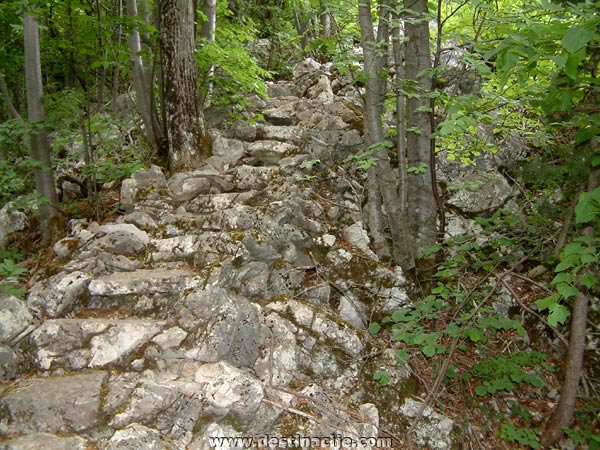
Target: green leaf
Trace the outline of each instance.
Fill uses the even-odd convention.
[[[404,364],[408,361],[409,357],[409,355],[408,350],[404,349],[402,349],[396,351],[394,356],[395,356],[396,361],[400,364]]]
[[[388,371],[384,370],[378,370],[374,373],[373,378],[374,380],[379,382],[380,386],[385,386],[389,384],[390,378]]]
[[[575,265],[575,262],[571,260],[565,260],[567,261],[563,261],[556,266],[555,268],[555,272],[561,272]]]
[[[597,258],[596,255],[590,254],[582,254],[581,257],[581,262],[584,264],[592,264],[597,262]]]
[[[586,46],[585,45],[596,37],[596,32],[592,29],[585,27],[579,26],[577,27],[572,27],[566,34],[563,38],[562,43],[562,47],[568,52],[572,54],[577,52]]]
[[[555,287],[557,287],[557,291],[565,298],[567,299],[571,297],[575,297],[578,293],[578,289],[568,284],[564,283],[560,283]]]
[[[596,278],[590,273],[587,273],[580,279],[580,283],[586,287],[586,288],[590,289],[594,286],[596,282]]]
[[[544,310],[549,309],[553,306],[556,305],[560,298],[560,294],[553,294],[549,296],[539,300],[535,303],[539,311],[543,311]]]
[[[475,393],[479,396],[484,396],[488,394],[488,388],[485,386],[481,385],[475,388]]]
[[[377,334],[381,329],[382,328],[380,324],[377,322],[372,322],[369,326],[369,333],[373,335]]]
[[[436,344],[430,344],[423,346],[421,349],[422,353],[427,357],[431,357],[435,355],[436,353],[437,348]]]
[[[556,275],[552,281],[552,284],[565,283],[573,283],[574,279],[574,277],[572,273],[568,272],[561,272]]]
[[[569,316],[570,312],[568,308],[561,304],[557,303],[549,307],[548,323],[555,327],[559,325],[564,323]]]
[[[593,202],[594,199],[591,193],[585,192],[581,194],[581,195],[575,209],[576,223],[579,224],[586,223],[595,219],[596,213]]]

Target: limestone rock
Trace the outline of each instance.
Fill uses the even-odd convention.
[[[141,295],[146,294],[174,294],[182,291],[188,279],[192,276],[191,272],[184,270],[142,269],[134,272],[117,272],[91,281],[88,288],[90,295],[95,296],[103,296],[112,297],[133,294]]]
[[[91,297],[89,307],[102,309],[119,308],[128,308],[131,312],[140,315],[158,318],[166,317],[169,313],[168,309],[193,279],[193,275],[190,271],[179,269],[142,269],[132,272],[117,272],[92,280],[88,288]]]
[[[197,235],[188,234],[186,235],[164,239],[158,239],[151,241],[150,246],[152,250],[150,253],[150,259],[153,261],[168,261],[187,260],[192,259],[198,250],[199,243],[199,239]]]
[[[101,391],[107,377],[106,372],[91,372],[64,377],[32,378],[21,381],[11,390],[0,397],[0,410],[7,412],[0,417],[0,434],[25,434],[41,432],[58,433],[74,433],[81,432],[99,424]]]
[[[257,126],[249,123],[247,121],[237,120],[231,125],[230,132],[233,138],[248,142],[252,142],[256,139],[257,135]]]
[[[16,378],[26,371],[30,368],[28,360],[23,353],[20,347],[12,347],[0,344],[0,380],[8,380]]]
[[[167,450],[168,448],[162,443],[160,433],[157,431],[136,423],[134,423],[121,430],[117,430],[111,438],[105,448],[105,450]]]
[[[35,354],[36,362],[40,368],[47,370],[51,368],[61,367],[73,369],[79,369],[87,367],[103,367],[125,361],[127,357],[148,342],[164,328],[165,322],[138,319],[116,320],[92,319],[55,319],[46,321],[31,334],[31,341],[36,349]]]
[[[425,407],[422,417],[414,431],[412,438],[413,442],[420,445],[427,445],[430,449],[442,450],[453,449],[455,443],[452,434],[454,427],[454,423],[451,419],[436,412],[430,407]],[[408,398],[400,408],[400,412],[410,420],[415,418],[423,404],[410,398]]]
[[[153,166],[149,169],[136,171],[131,178],[123,181],[121,188],[121,193],[120,197],[122,206],[127,209],[132,209],[137,199],[140,192],[152,189],[162,189],[167,187],[167,183],[166,178],[161,169],[157,166]]]
[[[197,343],[184,353],[186,358],[205,362],[229,361],[239,367],[252,367],[259,355],[259,349],[262,332],[259,316],[260,306],[248,302],[245,298],[228,292],[222,288],[209,286],[206,290],[194,292],[187,296],[179,310],[180,314],[179,323],[182,328],[187,330],[196,329],[192,340]]]
[[[163,349],[168,349],[178,347],[181,343],[189,335],[186,331],[177,326],[176,326],[164,331],[153,338],[152,341],[158,345]]]
[[[259,125],[256,129],[256,136],[259,140],[266,141],[279,141],[285,143],[290,143],[297,146],[302,144],[306,140],[305,132],[302,128],[295,126],[276,126],[265,124],[267,125]]]
[[[251,191],[243,192],[226,193],[207,195],[202,195],[187,203],[186,208],[189,212],[205,214],[230,208],[232,208],[237,205],[243,205],[250,201],[253,197],[257,195],[257,191],[249,190]]]
[[[89,230],[100,235],[93,243],[94,247],[113,253],[121,255],[126,255],[135,256],[144,250],[150,239],[147,233],[141,230],[134,225],[125,223],[121,224],[110,224],[98,226],[96,225],[89,227]]]
[[[218,135],[213,141],[213,155],[223,157],[229,161],[231,165],[237,164],[244,154],[245,150],[244,144],[241,140],[235,139],[231,139]]]
[[[297,152],[298,148],[296,145],[285,142],[282,142],[270,140],[260,140],[249,144],[247,152],[249,156],[249,163],[256,165],[257,162],[268,165],[275,165],[283,158]]]
[[[16,297],[4,295],[0,297],[0,344],[13,345],[34,329],[35,320],[31,312],[27,307],[24,302]]]
[[[346,227],[343,231],[343,235],[346,241],[350,244],[362,250],[365,254],[374,259],[378,261],[377,255],[369,248],[370,242],[369,236],[366,231],[363,227],[362,223],[356,223]]]
[[[62,437],[47,433],[34,433],[27,435],[11,439],[0,444],[1,450],[36,450],[40,449],[49,450],[85,450],[89,448],[88,444],[86,440],[78,436],[70,437]]]
[[[46,315],[51,318],[63,316],[84,304],[87,298],[87,288],[92,278],[88,274],[78,271],[70,273],[62,272],[46,280],[36,283],[32,288],[27,298],[27,306],[40,315]]]
[[[190,200],[201,194],[207,194],[210,190],[211,184],[206,178],[193,176],[187,173],[178,173],[172,176],[168,184],[170,193],[174,201],[181,202]]]
[[[10,235],[16,232],[24,230],[28,221],[26,214],[16,209],[14,203],[9,202],[0,209],[0,249],[4,248],[8,241]]]
[[[234,176],[234,182],[238,190],[254,190],[263,189],[273,178],[276,175],[278,168],[272,167],[256,167],[245,165],[243,165],[236,168]]]
[[[292,323],[284,319],[274,312],[264,318],[264,322],[265,326],[269,331],[267,339],[267,349],[263,354],[256,362],[254,368],[256,373],[262,381],[271,385],[275,385],[280,386],[289,384],[297,375],[297,370],[296,339],[295,334],[298,330]]]
[[[467,214],[477,214],[488,211],[494,211],[502,206],[512,195],[512,189],[504,177],[499,172],[475,172],[456,181],[457,186],[460,187],[448,200],[448,204]]]
[[[221,361],[213,364],[205,364],[198,369],[194,377],[195,381],[201,385],[203,398],[207,401],[209,410],[213,415],[223,416],[230,414],[239,419],[249,420],[254,416],[259,407],[264,396],[264,391],[261,382],[248,372],[237,368],[225,362]]]
[[[122,222],[132,224],[141,230],[155,230],[158,226],[155,220],[148,214],[142,211],[137,211],[126,215],[121,218]]]

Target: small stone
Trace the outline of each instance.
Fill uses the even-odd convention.
[[[35,320],[32,314],[23,301],[13,296],[0,296],[0,344],[5,344],[10,345],[17,341],[22,337],[27,334],[33,329]]]

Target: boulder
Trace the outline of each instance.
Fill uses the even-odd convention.
[[[226,362],[222,361],[216,363],[203,365],[196,372],[194,380],[201,385],[201,396],[207,403],[207,413],[214,416],[225,416],[229,414],[236,418],[248,421],[254,417],[264,396],[264,390],[261,382],[248,371],[237,368]]]
[[[466,214],[478,214],[486,212],[492,212],[501,207],[513,194],[512,188],[501,174],[497,172],[484,172],[476,171],[457,180],[455,184],[448,187],[456,191],[450,197],[447,202],[451,206]]]
[[[71,273],[61,272],[45,280],[36,283],[31,289],[27,298],[27,305],[39,315],[45,315],[52,318],[63,316],[82,306],[86,303],[88,296],[87,289],[92,277],[84,272],[76,271]]]
[[[9,202],[0,209],[0,249],[4,248],[8,242],[9,239],[12,234],[23,230],[26,228],[28,220],[27,215],[16,208],[13,202]]]
[[[456,447],[455,436],[453,432],[455,425],[453,421],[447,417],[434,411],[431,407],[427,406],[423,410],[421,418],[413,432],[411,438],[414,443],[420,445],[436,450],[449,450]],[[423,404],[408,397],[400,408],[400,412],[409,420],[414,419],[423,407]]]
[[[14,345],[35,328],[35,319],[32,313],[23,301],[13,296],[2,295],[0,298],[0,344],[7,345]]]
[[[146,344],[166,326],[165,322],[136,319],[116,320],[94,319],[55,319],[46,321],[31,334],[30,340],[35,349],[35,363],[43,370],[60,367],[71,369],[80,369],[88,367],[96,367],[113,366],[119,363],[126,363],[129,356]]]
[[[0,395],[0,409],[6,414],[0,415],[0,434],[26,434],[42,432],[55,433],[79,433],[98,425],[101,419],[100,402],[103,387],[107,377],[106,372],[89,372],[64,377],[32,378],[21,381],[10,390]]]
[[[162,442],[160,433],[156,430],[152,429],[140,424],[134,423],[121,430],[117,430],[110,439],[106,445],[105,450],[166,450],[170,447],[165,446]]]
[[[71,437],[66,437],[58,436],[48,433],[33,433],[31,434],[11,439],[2,443],[1,450],[35,450],[39,449],[50,450],[85,450],[89,449],[89,445],[87,441],[81,437],[77,436]]]

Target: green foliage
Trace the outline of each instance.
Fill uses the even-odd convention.
[[[373,155],[378,145],[387,145],[384,143],[380,144],[374,144],[367,150],[358,154],[346,157],[342,162],[346,164],[353,161],[357,168],[364,171],[367,171],[377,163],[377,159]]]
[[[595,432],[595,424],[597,421],[598,412],[600,409],[600,400],[596,399],[589,399],[582,407],[577,410],[576,414],[579,428],[562,428],[565,433],[575,444],[579,445],[583,448],[588,448],[591,450],[600,450],[600,435]]]
[[[223,17],[216,30],[215,40],[211,42],[202,41],[197,53],[197,60],[200,72],[201,84],[205,94],[210,82],[214,90],[212,97],[213,102],[223,105],[238,105],[237,112],[242,113],[246,108],[245,94],[254,93],[264,97],[266,93],[266,86],[264,80],[270,78],[270,72],[260,67],[256,59],[250,53],[249,46],[259,32],[251,18],[237,18],[237,20],[230,20],[231,13],[224,2],[218,2],[218,14]]]
[[[537,440],[539,433],[536,429],[517,427],[510,421],[502,424],[499,436],[508,441],[508,442],[515,443],[526,446],[533,449],[537,449],[541,446]]]
[[[556,274],[552,281],[556,289],[555,293],[537,301],[536,305],[540,311],[548,310],[548,322],[554,326],[565,323],[571,312],[566,304],[577,296],[582,287],[589,290],[595,290],[597,285],[598,249],[599,238],[586,237],[577,237],[563,248],[560,254],[559,261],[554,270]],[[575,218],[577,224],[585,224],[596,221],[600,216],[600,187],[589,193],[582,193],[575,208]]]
[[[502,356],[493,358],[484,359],[475,364],[469,371],[464,374],[465,379],[477,378],[482,384],[475,388],[475,393],[479,396],[483,396],[503,391],[511,392],[515,386],[521,383],[527,383],[537,388],[543,386],[544,382],[537,372],[537,370],[530,370],[527,368],[536,367],[545,363],[546,357],[544,353],[538,352],[519,352],[506,357]]]
[[[374,380],[379,382],[380,386],[384,387],[388,385],[390,381],[390,376],[388,371],[384,370],[379,370],[374,373],[373,378]]]
[[[7,256],[18,257],[16,258],[22,257],[22,254],[17,252],[11,253],[3,251],[3,260],[0,264],[0,293],[6,295],[11,295],[22,298],[25,294],[27,290],[19,286],[22,280],[22,278],[28,271],[28,270],[17,265],[13,259]]]

